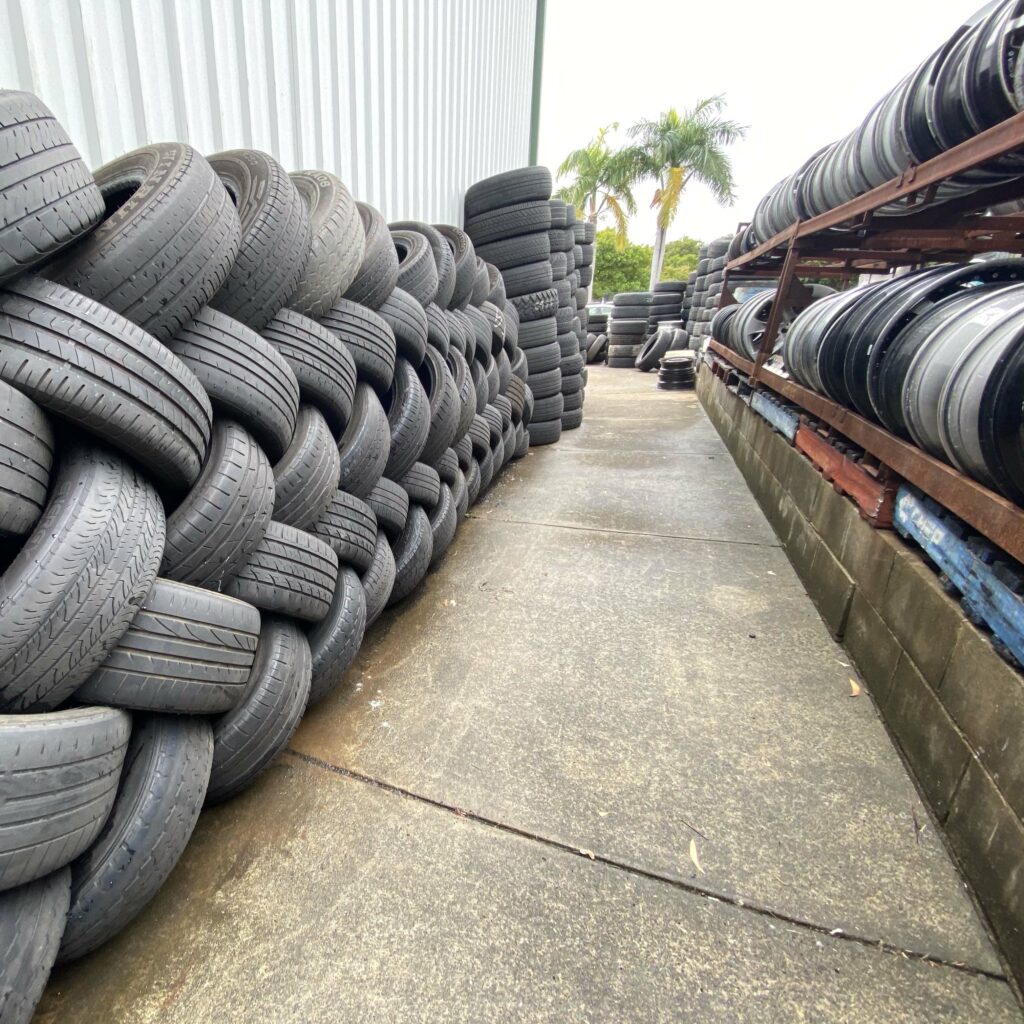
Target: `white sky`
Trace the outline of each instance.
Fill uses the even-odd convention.
[[[721,208],[700,184],[689,185],[669,237],[691,236],[707,242],[749,219],[760,196],[819,148],[845,134],[863,119],[873,103],[944,41],[965,18],[983,5],[983,0],[775,0],[548,0],[538,160],[555,170],[569,150],[584,145],[602,125],[619,121],[622,131],[641,117],[654,117],[668,107],[687,108],[703,97],[725,93],[728,116],[748,126],[747,137],[731,148],[737,196],[735,206]],[[648,207],[654,188],[645,184],[636,193],[639,209],[630,226],[631,241],[651,243],[655,224]]]

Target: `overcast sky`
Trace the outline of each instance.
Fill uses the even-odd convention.
[[[759,197],[820,147],[845,134],[863,119],[875,102],[951,34],[962,21],[982,5],[982,0],[869,0],[842,4],[827,0],[705,0],[672,3],[668,0],[548,0],[538,158],[554,171],[571,149],[584,145],[602,125],[618,121],[624,129],[641,117],[653,117],[670,106],[684,108],[709,95],[725,94],[728,116],[748,126],[747,137],[731,149],[738,201],[731,207],[721,208],[700,184],[689,185],[669,238],[688,235],[705,241],[734,230],[740,220],[749,220]],[[651,242],[654,218],[648,207],[654,187],[642,186],[636,194],[640,208],[630,227],[631,241]]]

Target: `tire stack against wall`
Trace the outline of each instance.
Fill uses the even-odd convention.
[[[560,348],[561,397],[562,409],[560,416],[563,430],[578,428],[582,424],[584,393],[586,378],[584,346],[586,341],[585,327],[587,288],[580,283],[583,267],[577,263],[586,258],[581,240],[586,234],[586,225],[577,219],[575,207],[554,198],[551,202],[552,212],[552,228],[550,233],[555,286],[559,293],[559,305],[556,311],[557,338]],[[564,251],[568,270],[564,279],[559,278],[558,255]],[[592,249],[589,254],[591,263],[588,273],[592,281]],[[557,407],[557,400],[553,399],[553,405]]]
[[[376,210],[355,202],[338,178],[317,170],[288,175],[268,154],[242,150],[205,158],[186,144],[147,145],[90,174],[50,111],[32,95],[0,91],[0,416],[5,448],[0,469],[0,947],[16,953],[0,961],[0,1018],[28,1022],[54,961],[78,958],[106,941],[142,910],[179,859],[204,804],[224,800],[250,784],[287,742],[308,704],[336,688],[380,609],[405,597],[448,547],[462,513],[508,459],[526,451],[531,397],[500,275],[477,257],[459,228],[387,224]]]
[[[634,367],[636,359],[640,354],[646,336],[652,296],[651,292],[629,292],[616,294],[613,299],[613,308],[608,323],[607,366],[619,368]]]

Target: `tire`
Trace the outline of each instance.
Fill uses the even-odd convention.
[[[559,365],[563,378],[578,376],[581,372],[585,364],[584,357],[578,353],[561,357]]]
[[[526,385],[517,377],[513,375],[509,381],[506,393],[510,403],[512,423],[517,424],[521,422],[526,404]]]
[[[145,146],[104,165],[95,174],[108,211],[99,227],[47,271],[47,276],[99,302],[132,321],[162,342],[171,339],[224,285],[238,255],[241,237],[240,223],[230,197],[211,165],[192,146],[171,142]]]
[[[480,496],[481,488],[481,484],[480,465],[474,457],[470,463],[469,469],[465,471],[467,494],[467,509],[475,505]]]
[[[549,258],[552,266],[552,273],[553,281],[557,282],[566,278],[569,272],[568,259],[567,254],[563,253],[551,253]],[[547,246],[550,248],[550,241]]]
[[[320,621],[328,612],[333,592],[338,566],[337,556],[329,545],[311,534],[277,522],[271,522],[266,534],[237,575],[225,587],[225,592],[270,613],[277,613],[312,622]]]
[[[500,271],[526,264],[548,259],[552,256],[547,231],[495,241],[484,245],[476,245],[477,256],[492,264]]]
[[[65,925],[70,899],[70,869],[65,868],[27,885],[0,894],[0,1020],[10,1024],[29,1024],[55,961]]]
[[[240,426],[225,419],[214,422],[211,445],[200,477],[167,520],[161,573],[170,579],[215,590],[239,569],[262,538],[271,519],[275,498],[274,476],[269,461],[255,440]]]
[[[441,479],[437,471],[430,466],[422,463],[416,463],[406,474],[400,482],[410,501],[419,504],[428,509],[432,509],[437,505],[441,490]]]
[[[551,173],[546,167],[532,166],[508,171],[482,180],[470,186],[466,191],[464,207],[467,219],[494,210],[515,204],[550,199],[552,187]]]
[[[387,224],[378,210],[366,203],[358,202],[357,207],[359,211],[365,238],[364,258],[356,275],[342,297],[371,309],[377,309],[385,301],[397,284],[399,271],[398,258]]]
[[[76,701],[138,710],[179,714],[212,714],[227,711],[238,702],[246,686],[260,628],[260,614],[253,606],[219,593],[159,578],[126,633],[104,662],[76,692]]]
[[[575,241],[573,231],[571,227],[554,227],[548,232],[550,249],[553,253],[557,252],[562,253],[571,253],[575,245]],[[568,267],[569,261],[567,257],[567,273],[572,272]]]
[[[418,505],[411,505],[405,527],[394,544],[395,572],[395,581],[387,603],[389,607],[408,597],[424,577],[431,561],[433,537],[430,521],[424,509]]]
[[[485,372],[485,376],[487,384],[487,401],[492,404],[494,399],[498,394],[500,385],[500,380],[495,359],[490,359]]]
[[[560,439],[562,428],[561,418],[545,421],[531,421],[529,432],[529,447],[535,447],[555,443]]]
[[[147,468],[155,480],[173,487],[188,487],[198,476],[210,439],[212,416],[209,400],[193,372],[150,335],[120,315],[63,286],[38,277],[28,276],[9,283],[0,295],[0,377],[44,408],[118,447]]]
[[[554,369],[531,375],[527,378],[527,384],[535,399],[547,397],[560,392],[562,376],[556,364]]]
[[[330,545],[338,557],[340,565],[348,565],[361,572],[369,566],[372,560],[377,530],[377,524],[374,512],[364,501],[342,490],[337,490],[327,509],[310,528],[310,532]]]
[[[451,345],[450,337],[451,333],[450,325],[444,310],[437,303],[432,303],[426,308],[427,326],[427,343],[438,350],[442,356],[447,356]]]
[[[471,328],[473,344],[473,350],[465,352],[467,360],[475,358],[485,363],[491,358],[491,340],[492,330],[491,325],[484,314],[476,307],[468,306],[464,314]]]
[[[472,337],[472,329],[465,320],[461,310],[450,310],[445,312],[449,328],[449,350],[454,348],[464,356],[470,351],[473,344]]]
[[[0,229],[0,282],[14,277],[47,259],[85,234],[100,222],[104,214],[103,197],[88,168],[64,129],[49,109],[33,93],[5,90],[0,93],[0,132],[4,136],[3,174],[0,178],[0,207],[4,212]],[[0,988],[0,1019],[4,1019],[2,993]]]
[[[475,284],[477,271],[476,260],[473,244],[468,235],[460,229],[451,225],[435,224],[434,226],[446,241],[452,253],[455,271],[455,283],[452,295],[448,305],[449,309],[463,309],[469,301]]]
[[[209,780],[213,751],[212,729],[208,721],[173,715],[137,715],[114,806],[96,842],[72,866],[71,904],[58,956],[60,962],[76,959],[106,943],[136,917],[159,890],[184,851],[198,820]]]
[[[502,273],[508,298],[512,299],[547,289],[552,287],[552,269],[550,260],[543,260],[507,269]]]
[[[653,307],[643,306],[625,305],[614,307],[614,320],[618,321],[626,319],[640,319],[646,322]]]
[[[389,227],[392,231],[398,229],[417,232],[425,237],[429,244],[434,258],[438,280],[437,293],[433,301],[441,311],[446,309],[452,297],[455,286],[455,263],[453,253],[447,242],[437,229],[426,223],[415,221],[390,222]]]
[[[476,413],[476,392],[473,378],[469,367],[463,355],[456,350],[449,352],[446,362],[454,382],[459,404],[459,417],[452,444],[453,448],[457,441],[465,436]]]
[[[489,289],[486,300],[501,309],[507,301],[507,296],[504,285],[504,281],[501,272],[491,263],[486,263],[489,281]]]
[[[504,239],[541,232],[547,233],[552,225],[551,207],[547,201],[541,200],[503,206],[476,216],[466,217],[465,230],[476,247]]]
[[[390,446],[390,430],[387,416],[374,390],[368,384],[358,384],[355,393],[352,416],[339,443],[339,451],[341,467],[339,487],[359,498],[366,498],[382,475],[389,456]]]
[[[571,332],[567,332],[557,337],[560,348],[560,358],[564,358],[580,354],[580,343],[576,334]]]
[[[552,420],[560,418],[564,410],[564,397],[560,392],[554,395],[536,400],[533,416],[537,419],[543,421]]]
[[[390,447],[384,475],[392,479],[400,479],[420,457],[427,439],[430,427],[430,407],[428,399],[415,369],[405,359],[399,359],[396,366],[393,383],[384,400],[384,407],[387,413],[390,433]]]
[[[353,358],[356,366],[359,380],[364,381],[374,387],[380,395],[386,394],[393,377],[396,355],[396,343],[394,333],[382,317],[359,303],[346,298],[338,300],[328,313],[321,319],[321,324],[344,342]]]
[[[358,652],[363,640],[366,624],[366,598],[358,577],[352,569],[342,568],[339,575],[330,611],[323,621],[307,632],[312,658],[312,678],[308,701],[310,705],[320,700],[339,685]]]
[[[0,716],[0,762],[4,767],[4,799],[0,812],[0,891],[29,883],[67,865],[93,843],[113,805],[131,730],[131,717],[122,711],[105,708],[83,707],[48,714]]]
[[[305,530],[328,506],[339,485],[340,473],[340,456],[327,422],[319,411],[311,406],[302,406],[300,410],[291,444],[274,468],[275,490],[274,518],[279,522]]]
[[[583,389],[578,389],[569,393],[563,393],[563,412],[573,411],[582,408],[583,404]]]
[[[296,287],[287,303],[291,310],[315,320],[324,314],[352,283],[363,261],[366,242],[360,215],[353,197],[341,180],[334,175],[321,170],[293,172],[290,177],[306,207],[311,227],[310,246]]]
[[[559,344],[555,341],[551,343],[526,350],[527,366],[531,375],[540,374],[558,367],[561,356]]]
[[[470,464],[473,458],[473,447],[471,439],[468,432],[456,444],[453,450],[456,452],[460,467],[464,473],[468,472]]]
[[[429,405],[430,421],[426,440],[418,460],[430,465],[437,461],[450,446],[456,437],[461,415],[461,403],[455,380],[446,360],[436,349],[431,348],[426,354],[424,362],[420,367],[419,374]]]
[[[395,560],[390,546],[383,531],[379,531],[376,538],[373,561],[361,577],[361,584],[364,590],[367,613],[367,628],[377,619],[387,604],[395,579]]]
[[[468,510],[468,492],[465,475],[460,468],[455,482],[452,486],[452,492],[456,510],[457,521],[457,525],[463,521]]]
[[[526,350],[556,341],[558,335],[556,317],[552,316],[523,323],[519,329],[518,344],[520,348]]]
[[[474,417],[468,435],[472,445],[473,456],[478,460],[484,458],[490,447],[490,426],[481,414]]]
[[[367,503],[373,512],[379,527],[392,539],[400,535],[406,524],[410,508],[409,496],[401,486],[386,477],[382,477],[367,499]]]
[[[494,453],[489,447],[483,457],[479,461],[479,488],[477,498],[479,499],[486,492],[492,481],[495,470],[495,464]]]
[[[210,303],[213,308],[257,331],[261,330],[295,293],[311,248],[312,235],[309,211],[297,188],[283,168],[274,158],[259,150],[239,149],[213,155],[208,159],[235,202],[241,227],[241,240],[235,260],[225,281]]]
[[[424,308],[412,295],[398,287],[393,290],[391,294],[378,310],[380,316],[392,330],[395,339],[397,355],[411,362],[414,367],[419,367],[425,355],[429,330],[427,314]]]
[[[505,350],[501,349],[494,358],[495,369],[498,377],[498,397],[504,395],[508,388],[512,375],[511,363]]]
[[[644,344],[636,358],[635,365],[638,370],[647,372],[657,367],[663,355],[668,351],[674,335],[669,331],[659,331]]]
[[[61,704],[104,660],[128,628],[154,582],[163,551],[165,528],[163,506],[154,488],[117,455],[70,444],[64,448],[51,498],[36,528],[0,578],[0,711],[48,710]]]
[[[45,506],[55,450],[52,426],[41,409],[19,391],[0,381],[0,537],[20,537],[28,533],[39,519]]]
[[[240,423],[253,434],[273,461],[279,460],[286,450],[294,432],[299,403],[299,387],[297,379],[285,359],[276,348],[242,323],[211,307],[207,307],[167,345],[196,375],[219,413]]]
[[[487,423],[489,442],[489,447],[493,448],[501,438],[504,427],[503,417],[500,411],[492,404],[488,404],[485,408],[481,418]]]
[[[297,624],[285,618],[270,616],[265,619],[262,626],[254,664],[246,694],[234,710],[213,722],[213,759],[205,805],[221,802],[250,785],[287,744],[298,724],[307,705],[311,684],[312,660],[308,640]]]
[[[561,422],[562,430],[578,429],[582,424],[583,416],[583,410],[581,408],[575,410],[563,411],[561,418]]]
[[[399,265],[397,287],[408,293],[423,307],[434,301],[438,290],[437,265],[429,243],[425,236],[417,232],[399,229],[391,231],[391,237],[397,253]]]
[[[489,386],[486,371],[482,363],[475,358],[470,364],[470,373],[473,381],[476,399],[475,408],[476,413],[480,414],[487,403],[489,396]]]
[[[594,270],[594,265],[585,265],[579,269],[578,287],[588,288],[593,284]]]
[[[454,488],[460,466],[457,454],[453,448],[448,448],[440,459],[436,461],[433,467],[438,474],[440,481]]]
[[[516,428],[516,442],[512,457],[515,460],[521,459],[528,454],[530,443],[530,438],[529,431],[520,423]]]
[[[355,363],[348,349],[336,335],[314,320],[285,308],[275,315],[262,331],[262,336],[283,356],[295,375],[299,388],[300,400],[316,406],[323,414],[335,432],[342,431],[350,419],[357,377]]]
[[[435,568],[440,562],[454,538],[458,523],[458,515],[455,499],[449,486],[445,484],[440,487],[438,500],[429,514],[429,520],[432,536],[431,555],[428,565],[429,570]]]
[[[563,396],[567,396],[581,393],[584,387],[584,380],[581,372],[574,374],[563,374],[561,386],[561,392]]]
[[[526,322],[555,316],[559,305],[558,294],[555,288],[549,287],[539,291],[513,297],[510,300],[520,319],[521,331]]]

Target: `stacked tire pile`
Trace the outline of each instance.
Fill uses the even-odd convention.
[[[875,105],[860,126],[844,138],[818,151],[761,199],[742,241],[742,251],[749,251],[800,219],[806,220],[841,205],[1009,118],[1024,109],[1024,61],[1020,60],[1019,2],[1012,0],[985,5],[961,25],[946,42]],[[1021,155],[1014,152],[943,183],[927,199],[939,204],[1020,176],[1024,168]],[[896,202],[875,212],[874,216],[896,216],[920,209]]]
[[[671,352],[660,360],[660,365],[656,387],[660,390],[689,390],[695,388],[696,376],[695,368],[696,358],[693,352]]]
[[[27,1022],[55,960],[72,960],[103,944],[142,910],[178,861],[203,807],[242,791],[286,744],[307,706],[337,686],[379,611],[407,596],[449,545],[461,516],[507,460],[527,450],[531,396],[500,274],[477,257],[461,229],[421,224],[388,225],[374,208],[356,203],[340,180],[320,170],[288,174],[268,154],[240,149],[206,158],[184,143],[149,145],[90,173],[50,111],[29,93],[0,92],[0,588],[0,947],[0,1018]]]
[[[587,225],[577,219],[575,207],[552,198],[552,228],[550,233],[552,252],[553,275],[559,303],[556,313],[557,337],[560,348],[560,362],[562,406],[561,423],[563,430],[576,429],[582,424],[586,377],[584,347],[586,343],[586,303],[593,272],[593,244],[584,249]],[[559,254],[564,254],[568,271],[565,278],[560,278]],[[589,260],[587,266],[582,265],[584,260]]]
[[[800,312],[786,332],[782,349],[786,369],[798,382],[852,409],[1019,504],[1024,505],[1024,348],[1024,259],[1009,257],[956,265],[941,265],[825,297]]]
[[[689,307],[686,328],[690,347],[696,349],[703,347],[704,340],[711,335],[710,324],[721,300],[728,250],[734,236],[724,236],[700,248],[697,271],[693,284],[693,292]]]
[[[655,284],[648,318],[648,334],[653,335],[666,326],[682,328],[682,305],[687,282],[677,281],[663,281]]]
[[[607,356],[608,336],[607,338],[608,318],[607,313],[591,313],[588,318],[588,332],[586,338],[586,364],[603,362]]]
[[[633,368],[640,353],[646,336],[652,301],[652,292],[628,292],[616,294],[613,298],[613,307],[608,323],[607,366],[620,368]]]

